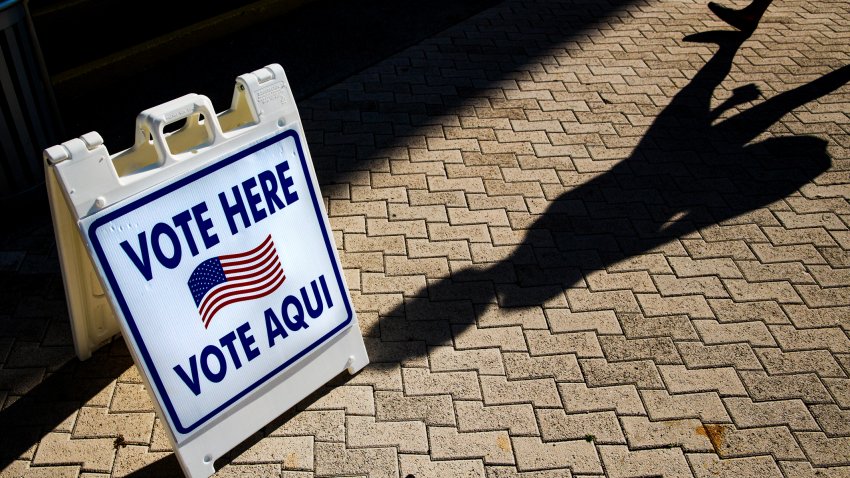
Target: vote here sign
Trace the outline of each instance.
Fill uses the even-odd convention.
[[[316,190],[298,134],[291,129],[187,175],[173,179],[123,203],[83,220],[80,225],[116,306],[116,312],[125,322],[138,356],[167,419],[177,433],[185,435],[208,422],[280,374],[297,361],[352,324],[353,312]]]

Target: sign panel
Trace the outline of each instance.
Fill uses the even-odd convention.
[[[295,130],[288,130],[203,168],[164,183],[126,201],[81,220],[80,225],[102,278],[132,336],[126,338],[137,346],[143,368],[173,430],[185,436],[221,414],[352,324],[353,312],[310,171],[300,137]]]

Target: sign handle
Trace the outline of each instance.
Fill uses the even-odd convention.
[[[206,96],[195,94],[189,94],[148,109],[140,113],[136,120],[137,132],[136,144],[152,142],[158,156],[160,166],[166,166],[176,161],[178,156],[182,153],[203,148],[217,146],[225,137],[210,100]],[[166,136],[165,126],[186,119],[186,124],[178,130]]]

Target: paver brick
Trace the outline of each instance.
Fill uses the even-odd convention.
[[[811,412],[824,432],[830,436],[846,436],[850,435],[850,410],[843,410],[835,404],[823,404],[821,405],[811,405],[809,408]]]
[[[601,445],[598,450],[605,465],[605,469],[608,475],[613,478],[618,478],[659,475],[672,478],[689,477],[693,476],[680,449],[658,449],[631,451],[626,446],[614,445]]]
[[[110,407],[110,410],[114,412],[153,412],[153,406],[148,393],[143,384],[129,383],[117,383]]]
[[[657,421],[690,418],[697,418],[704,423],[715,423],[732,422],[720,398],[716,392],[702,392],[671,395],[666,390],[641,390],[640,394],[646,407],[649,416],[652,420]]]
[[[439,425],[454,426],[457,421],[452,409],[452,400],[451,395],[405,396],[400,392],[383,392],[379,391],[375,393],[376,409],[376,420],[381,421],[398,421],[419,420],[428,425]]]
[[[409,239],[407,243],[409,257],[414,258],[422,258],[445,257],[451,260],[470,260],[471,256],[468,242],[465,240],[450,240],[435,242],[431,242],[426,239]]]
[[[498,327],[516,325],[522,326],[524,330],[535,329],[546,329],[548,325],[543,311],[541,307],[521,308],[498,307],[491,304],[482,308],[478,315],[478,323],[480,327]]]
[[[258,441],[246,450],[243,451],[231,462],[235,464],[280,463],[284,469],[297,470],[312,470],[314,465],[314,440],[312,436],[301,436],[297,437],[267,437]]]
[[[428,456],[420,455],[401,454],[399,457],[401,476],[412,476],[424,478],[438,478],[451,476],[462,478],[485,478],[485,471],[481,460],[466,460],[434,461],[430,460]]]
[[[729,291],[733,300],[743,302],[772,300],[782,303],[800,303],[802,300],[795,289],[790,282],[784,281],[763,282],[751,283],[741,279],[725,279],[724,284]]]
[[[498,226],[510,226],[507,213],[504,209],[497,209],[493,208],[485,210],[480,209],[476,210],[460,207],[451,207],[447,209],[448,213],[448,222],[454,225],[485,224],[491,227]],[[495,195],[495,192],[490,190],[491,186],[487,183],[488,194]]]
[[[391,317],[380,321],[381,339],[388,342],[424,341],[426,344],[434,346],[452,344],[450,323],[442,320],[417,320],[413,321],[400,317]]]
[[[501,327],[479,328],[474,326],[470,327],[465,327],[453,326],[455,347],[459,350],[472,349],[484,349],[498,347],[504,352],[521,352],[527,350],[525,339],[523,335],[521,327],[517,326],[507,327]]]
[[[741,278],[742,274],[739,268],[744,261],[736,262],[729,258],[709,259],[693,259],[689,257],[669,257],[668,260],[677,277],[693,277],[716,276],[722,278]]]
[[[845,478],[850,476],[850,466],[830,467],[826,468],[814,467],[809,463],[804,461],[781,461],[780,466],[785,472],[787,476],[793,476],[803,478]]]
[[[428,453],[428,440],[424,423],[417,421],[376,422],[375,418],[366,416],[352,416],[347,418],[346,428],[347,432],[346,446],[350,449],[352,448],[393,446],[398,448],[399,452],[408,453]]]
[[[746,212],[738,216],[721,221],[716,229],[721,230],[726,230],[730,237],[747,237],[747,240],[753,242],[767,242],[766,238],[763,234],[759,235],[761,227],[772,226],[778,226],[780,224],[773,212],[765,208],[761,208]],[[702,235],[708,237],[706,233],[701,231]]]
[[[586,276],[586,280],[591,290],[596,291],[629,290],[635,292],[652,293],[658,291],[648,272],[644,271],[640,271],[609,273],[602,271],[596,271]],[[656,281],[661,277],[667,276],[656,276]]]
[[[76,478],[80,473],[80,466],[67,466],[33,467],[29,466],[29,462],[22,460],[17,460],[0,470],[0,478]],[[107,475],[99,475],[102,477]]]
[[[652,274],[674,273],[664,255],[659,253],[648,253],[625,258],[607,268],[609,272],[642,271],[646,271]]]
[[[312,478],[312,472],[281,470],[281,464],[234,464],[230,463],[216,471],[216,477],[220,476],[223,478],[245,478],[249,477],[268,478]]]
[[[509,212],[528,212],[528,207],[523,196],[519,195],[498,195],[476,194],[471,194],[465,197],[471,211],[482,211],[490,209],[499,208]],[[504,245],[499,243],[496,239],[491,236],[490,238],[494,245]],[[512,243],[515,244],[520,241]]]
[[[850,287],[823,287],[816,285],[799,284],[796,289],[800,292],[800,297],[811,307],[836,307],[843,306],[850,301]],[[832,266],[836,267],[849,267],[842,264]],[[843,259],[846,253],[840,255]]]
[[[121,413],[111,414],[106,408],[82,407],[74,424],[72,438],[114,438],[122,435],[127,443],[141,444],[147,444],[152,432],[154,421],[154,413]]]
[[[682,243],[690,256],[695,259],[708,259],[727,258],[735,260],[754,260],[756,257],[746,242],[742,240],[732,240],[712,242],[708,242],[701,240],[683,240]]]
[[[698,294],[708,298],[727,298],[731,296],[719,278],[713,276],[680,278],[672,275],[654,275],[653,279],[657,287],[657,291],[664,297],[681,296],[686,296]],[[636,290],[634,292],[645,292]]]
[[[570,309],[577,312],[595,311],[612,309],[618,312],[639,312],[638,305],[632,292],[623,290],[592,292],[586,289],[567,289],[567,298],[570,305]]]
[[[641,307],[646,315],[651,317],[675,314],[686,314],[693,319],[705,318],[713,320],[714,316],[704,296],[700,295],[681,296],[671,297],[663,297],[658,294],[636,294],[637,299]]]
[[[568,381],[577,382],[583,380],[582,373],[575,355],[571,354],[532,356],[526,353],[505,353],[501,357],[510,380],[553,377],[556,381]]]
[[[665,337],[669,337],[675,340],[687,340],[685,339],[697,340],[698,336],[695,331],[691,322],[686,315],[673,315],[657,317],[644,317],[639,314],[619,314],[619,319],[626,337],[631,338]]]
[[[382,342],[378,339],[373,337],[377,334],[373,333],[371,334],[364,334],[364,341],[368,355],[372,363],[378,363],[382,362],[391,363],[399,363],[403,366],[407,366],[420,367],[427,366],[426,356],[426,347],[424,341],[412,342]]]
[[[850,409],[850,379],[844,378],[824,378],[823,381],[840,407],[846,409]]]
[[[795,326],[802,329],[837,326],[846,331],[850,331],[850,306],[832,307],[825,308],[811,309],[803,305],[785,305],[783,307]]]
[[[457,413],[458,425],[457,429],[461,432],[507,430],[512,436],[539,435],[533,407],[529,404],[503,405],[497,405],[485,406],[482,402],[472,401],[456,401],[454,405]]]
[[[710,452],[714,449],[707,435],[699,432],[704,429],[699,419],[684,419],[660,421],[656,422],[650,421],[647,417],[633,416],[631,417],[622,417],[623,429],[628,440],[629,448],[633,450],[647,448],[679,447],[686,452]]]
[[[269,436],[287,436],[291,437],[306,436],[311,436],[317,441],[345,442],[345,412],[341,410],[304,410],[289,418],[279,426],[269,432]]]
[[[379,273],[362,272],[361,277],[362,284],[361,289],[363,294],[378,293],[402,293],[407,296],[414,296],[420,294],[427,284],[424,276],[415,275],[411,276],[389,276]]]
[[[400,368],[399,364],[372,363],[362,370],[348,381],[348,385],[370,385],[376,390],[402,390],[402,381]]]
[[[336,410],[343,409],[347,414],[358,415],[375,415],[375,407],[372,387],[368,386],[338,386],[330,389],[307,408],[310,410]]]
[[[850,283],[850,272],[846,269],[835,268],[828,266],[809,266],[809,270],[817,281],[817,283],[824,287],[838,287]]]
[[[339,249],[337,250],[340,255],[341,263],[346,264],[346,267],[350,268],[354,268],[366,271],[375,272],[384,272],[384,264],[382,256],[380,252],[351,252]]]
[[[344,237],[344,247],[347,253],[370,252],[385,252],[391,254],[406,254],[405,238],[401,235],[383,236],[376,236],[372,237],[365,234],[351,233],[347,233]]]
[[[437,192],[425,190],[419,190],[413,189],[408,191],[409,202],[411,206],[425,206],[444,205],[450,207],[463,207],[467,206],[467,197],[460,191],[441,191]]]
[[[111,471],[110,475],[120,477],[131,476],[134,471],[145,468],[165,458],[170,454],[161,452],[151,453],[144,446],[128,445],[129,446],[119,448],[116,454],[114,465]]]
[[[850,349],[850,339],[842,329],[836,327],[809,329],[798,329],[792,326],[780,326],[773,326],[771,331],[782,349],[791,351],[796,350],[810,350],[814,349],[825,348],[835,353],[845,352]]]
[[[325,476],[356,475],[366,471],[369,477],[382,478],[380,477],[393,478],[398,477],[398,460],[396,450],[392,448],[378,448],[346,449],[343,444],[316,442],[315,447],[315,473],[316,477]]]
[[[643,404],[634,385],[620,385],[596,387],[589,387],[584,383],[560,383],[559,387],[565,410],[570,413],[613,410],[622,415],[642,415],[646,414]]]
[[[512,441],[517,460],[517,470],[522,471],[531,471],[551,469],[568,469],[573,473],[602,473],[602,466],[594,446],[590,443],[584,440],[552,442],[544,442],[535,437],[513,437]]]
[[[381,200],[356,202],[347,200],[331,200],[329,204],[329,216],[335,217],[344,216],[360,216],[380,218],[387,218],[387,203]],[[403,189],[400,193],[404,194]]]
[[[428,431],[431,457],[435,459],[476,458],[481,458],[485,464],[514,464],[514,457],[509,436],[506,431],[488,431],[464,433],[459,433],[456,429],[447,427],[430,427]]]
[[[776,213],[777,216],[785,228],[799,232],[813,227],[818,228],[822,227],[832,230],[846,230],[847,228],[834,213],[817,213],[801,214],[790,211],[781,211]]]
[[[767,327],[761,321],[745,322],[740,322],[725,324],[712,320],[694,320],[693,324],[705,344],[709,345],[734,343],[739,342],[746,342],[753,346],[775,346],[776,343]]]
[[[448,218],[445,205],[425,205],[411,206],[399,203],[390,203],[387,205],[389,220],[424,220],[427,222],[448,222]],[[349,249],[347,243],[345,248]]]
[[[794,352],[785,352],[777,348],[761,348],[756,351],[766,370],[773,375],[813,372],[822,377],[846,377],[846,374],[830,352],[826,350],[806,350]]]
[[[723,400],[736,425],[743,428],[752,428],[776,425],[786,425],[792,430],[798,430],[809,431],[818,429],[817,424],[802,401],[798,399],[792,400],[783,400],[763,402],[754,402],[750,398],[740,397],[728,397]]]
[[[561,469],[557,470],[548,470],[521,472],[512,466],[490,466],[485,469],[487,478],[572,478],[572,475],[570,471]]]
[[[816,281],[809,272],[812,268],[818,266],[808,266],[808,268],[801,263],[797,262],[764,264],[758,261],[738,261],[737,264],[743,273],[746,280],[751,283],[756,282],[774,282],[784,280],[789,280],[793,284],[812,284]]]
[[[568,309],[552,308],[545,311],[547,316],[550,330],[554,333],[585,331],[594,331],[598,334],[621,334],[623,331],[619,323],[615,314],[612,310],[583,312],[573,312]]]
[[[437,278],[448,274],[449,270],[447,258],[410,258],[402,256],[386,256],[383,260],[387,276],[400,276],[423,275],[427,278]]]
[[[664,388],[655,364],[650,360],[638,360],[626,362],[609,362],[604,359],[580,359],[579,362],[582,368],[586,383],[592,387],[612,385],[633,384],[640,388]]]
[[[681,393],[711,391],[717,391],[721,396],[730,395],[742,396],[747,394],[745,389],[734,368],[728,367],[690,370],[683,366],[677,365],[660,365],[658,369],[666,384],[669,391],[673,393]]]
[[[832,399],[823,384],[815,374],[808,373],[804,374],[770,376],[763,372],[749,371],[742,371],[739,375],[748,388],[750,396],[757,401],[799,398],[806,404],[821,403],[831,403]]]
[[[437,372],[475,370],[480,374],[491,375],[505,375],[505,370],[499,350],[495,348],[484,349],[456,350],[452,347],[442,346],[429,347],[428,353],[431,370]]]
[[[608,361],[615,362],[649,359],[658,364],[681,364],[682,360],[672,340],[668,337],[662,337],[635,339],[630,339],[620,336],[603,336],[598,339]]]
[[[375,187],[352,185],[350,189],[351,205],[356,207],[361,205],[370,203],[393,202],[405,203],[408,199],[406,188],[401,186],[391,187]],[[368,217],[374,216],[365,210],[363,216]],[[381,217],[387,217],[384,213]]]
[[[608,444],[625,444],[625,439],[615,412],[590,412],[567,414],[562,409],[541,409],[537,411],[540,424],[540,430],[543,440],[549,442],[582,439],[591,440],[595,443]]]
[[[734,458],[723,459],[713,454],[705,453],[696,453],[686,455],[696,478],[779,478],[784,477],[773,458],[765,456]]]
[[[348,234],[363,233],[370,237],[383,236],[402,236],[410,238],[424,238],[428,236],[425,220],[389,220],[385,218],[370,218],[365,221],[365,227],[361,230],[343,230]]]
[[[782,308],[793,308],[798,306],[792,305],[786,305],[780,306],[777,302],[773,301],[737,302],[730,299],[709,299],[709,303],[711,307],[715,312],[717,320],[724,323],[739,322],[747,322],[756,320],[764,322],[766,324],[788,324],[789,320]]]
[[[450,394],[454,400],[481,400],[481,390],[476,372],[439,372],[431,373],[428,369],[412,368],[403,368],[402,373],[406,394],[411,395],[435,395]]]
[[[497,405],[530,403],[536,407],[562,407],[557,387],[553,379],[507,380],[502,377],[492,376],[480,376],[480,383],[485,405]]]
[[[740,457],[754,455],[771,454],[777,459],[804,459],[803,453],[793,436],[787,427],[767,427],[740,429],[730,425],[718,425],[705,428],[706,434],[712,442],[718,455],[723,458],[732,457]]]
[[[746,343],[723,344],[717,345],[705,345],[699,342],[678,342],[677,346],[687,367],[692,369],[699,368],[732,366],[737,370],[764,370],[762,366],[750,345]]]
[[[72,439],[69,433],[49,433],[41,439],[32,461],[32,465],[37,466],[56,464],[80,464],[82,470],[108,473],[112,470],[115,453],[112,439],[103,438],[81,439]],[[104,454],[104,450],[112,451]]]
[[[596,334],[592,332],[573,332],[554,334],[544,330],[540,331],[536,330],[532,330],[525,333],[529,345],[529,349],[532,355],[547,355],[568,353],[572,353],[581,358],[588,357],[603,357],[603,353],[598,340]]]

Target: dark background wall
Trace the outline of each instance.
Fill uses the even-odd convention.
[[[130,146],[134,117],[144,109],[191,92],[208,95],[218,111],[228,108],[235,77],[271,63],[283,64],[297,99],[311,95],[394,53],[487,8],[500,0],[431,0],[416,2],[392,0],[171,0],[152,0],[142,3],[107,0],[32,0],[29,7],[54,87],[68,139],[93,130],[100,132],[113,153]]]

